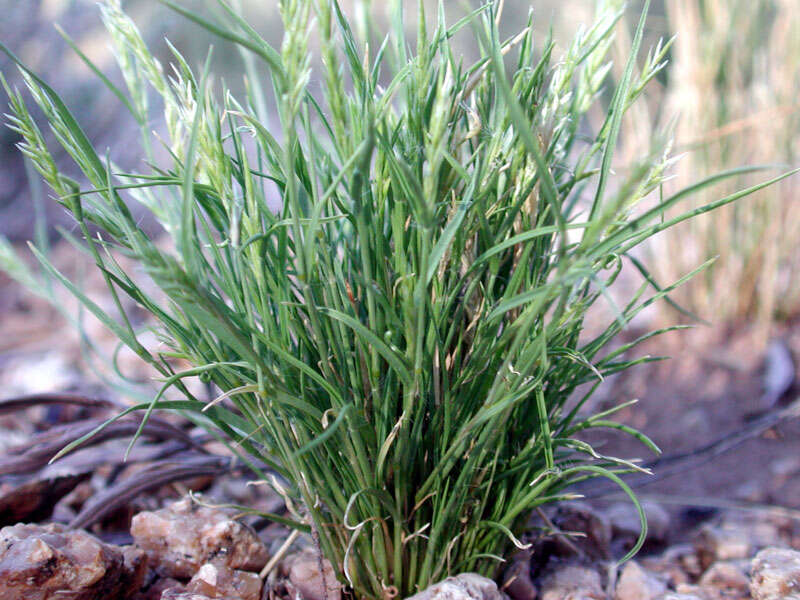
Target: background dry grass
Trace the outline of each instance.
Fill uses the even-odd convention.
[[[666,4],[670,29],[678,33],[664,99],[667,108],[658,118],[662,122],[672,114],[680,114],[676,132],[677,150],[687,152],[677,167],[676,187],[721,169],[746,164],[796,164],[800,148],[800,20],[797,3],[792,0],[672,0]],[[800,307],[800,253],[797,243],[800,227],[798,180],[793,178],[742,202],[665,234],[658,252],[670,258],[656,263],[666,280],[684,272],[704,256],[719,255],[717,265],[683,289],[679,298],[691,308],[725,326],[753,322],[761,329],[761,339],[766,339],[772,323],[784,321],[795,315]],[[756,176],[726,184],[729,190],[753,180]],[[696,200],[699,204],[709,199],[709,192]]]

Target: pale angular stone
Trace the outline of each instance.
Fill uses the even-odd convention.
[[[236,570],[220,565],[208,563],[201,567],[186,586],[186,591],[203,594],[212,598],[218,598],[228,596],[234,596],[246,600],[261,600],[262,581],[258,574],[246,571]]]
[[[717,524],[708,524],[703,526],[695,537],[694,544],[698,556],[703,569],[707,569],[715,562],[751,558],[756,551],[762,548],[784,544],[784,536],[779,526],[773,522],[761,519],[741,519],[739,520],[727,520]]]
[[[794,550],[779,548],[768,548],[758,553],[752,561],[752,573],[750,583],[750,590],[753,600],[800,600],[800,552]]]
[[[412,596],[406,600],[507,600],[507,596],[499,590],[494,581],[474,573],[464,573],[443,580]]]
[[[546,577],[542,583],[540,594],[541,600],[606,600],[607,596],[603,588],[599,573],[592,569],[571,565],[558,568]]]
[[[269,557],[267,548],[250,528],[233,519],[225,512],[217,509],[199,506],[188,497],[163,509],[139,513],[132,519],[131,532],[137,545],[146,551],[154,568],[163,576],[189,579],[204,563],[213,562],[234,569],[258,572],[266,563]]]
[[[699,581],[700,586],[712,592],[710,593],[719,598],[738,598],[745,599],[749,597],[749,578],[739,562],[729,561],[720,561],[712,565],[703,575]]]
[[[146,567],[146,556],[136,548],[123,549],[103,543],[84,531],[67,529],[55,524],[45,526],[21,524],[0,529],[0,598],[8,600],[101,600],[131,598],[142,585]]]
[[[746,533],[742,529],[727,527],[706,525],[701,528],[694,541],[695,547],[702,565],[705,569],[715,562],[721,560],[745,559],[750,555],[752,547],[751,542]]]
[[[623,568],[617,581],[614,597],[615,600],[654,600],[664,594],[667,590],[666,583],[660,578],[654,574],[649,572],[643,568],[635,561],[629,561]]]
[[[285,561],[288,572],[289,581],[300,594],[304,600],[341,600],[341,585],[338,581],[332,565],[327,559],[322,559],[323,572],[320,571],[320,559],[316,552],[311,550],[307,550],[290,557]],[[325,591],[327,587],[327,595]]]

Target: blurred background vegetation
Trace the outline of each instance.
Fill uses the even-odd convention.
[[[649,147],[650,139],[665,128],[674,129],[676,154],[683,154],[670,185],[677,188],[721,170],[746,164],[797,164],[800,147],[800,12],[797,0],[659,0],[653,3],[645,46],[676,35],[668,67],[650,88],[647,98],[626,122],[616,169],[621,170]],[[712,255],[720,256],[715,265],[678,292],[677,300],[724,332],[743,325],[754,326],[761,341],[800,312],[800,253],[796,241],[800,233],[800,180],[794,177],[751,198],[666,232],[648,248],[658,279],[670,283]],[[72,52],[52,24],[57,22],[115,83],[120,80],[94,0],[0,0],[0,39],[63,95],[99,148],[108,147],[114,160],[126,167],[141,159],[124,140],[137,135],[134,123],[122,113],[121,105]],[[214,40],[153,0],[128,0],[125,5],[164,64],[169,62],[165,36],[195,64],[203,60],[211,42],[215,45],[213,71],[221,74],[231,88],[241,90],[242,59],[230,45]],[[45,215],[50,226],[69,223],[59,207],[45,198],[15,149],[16,137],[5,127],[0,132],[0,233],[18,242],[33,237],[37,215]],[[590,22],[593,0],[505,0],[507,23],[512,28],[526,17],[531,3],[540,40],[552,29],[556,41],[569,39],[582,23]],[[257,30],[272,44],[281,44],[276,1],[237,0]],[[341,0],[344,10],[354,16],[364,32],[370,32],[370,17],[379,25],[386,20],[391,1]],[[619,51],[623,53],[642,2],[635,0],[627,4],[627,17],[617,35]],[[754,182],[761,176],[756,174],[711,190],[715,196]],[[476,2],[445,1],[453,20]],[[214,1],[184,0],[182,4],[209,14]],[[473,51],[468,31],[460,43],[467,59]],[[3,57],[0,68],[15,85],[15,72]],[[668,307],[655,319],[676,320]],[[408,11],[416,11],[416,1],[405,1]],[[711,199],[709,195],[696,199],[699,204]],[[437,2],[426,0],[432,11]],[[625,61],[616,59],[615,70]]]

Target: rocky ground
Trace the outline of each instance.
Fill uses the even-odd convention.
[[[248,485],[248,475],[224,447],[180,419],[164,414],[153,420],[127,463],[122,459],[137,422],[124,420],[70,456],[49,466],[51,456],[132,401],[108,383],[109,370],[100,362],[87,369],[86,349],[59,313],[0,274],[0,528],[0,599],[120,599],[339,600],[344,596],[329,565],[321,564],[310,541],[256,516],[216,506],[238,505],[273,514],[284,509],[282,500],[263,486]],[[645,549],[631,562],[615,565],[639,535],[636,511],[601,488],[581,489],[586,503],[565,504],[553,512],[533,515],[523,541],[531,546],[510,557],[494,583],[468,573],[422,592],[420,600],[573,600],[594,599],[635,600],[800,599],[800,454],[800,425],[797,418],[777,421],[717,455],[696,457],[679,463],[680,469],[655,468],[663,477],[632,481],[645,502],[651,529]],[[797,391],[792,357],[800,355],[800,327],[788,324],[766,345],[747,329],[708,340],[708,330],[693,334],[684,345],[665,349],[678,359],[611,378],[593,401],[595,411],[638,396],[642,402],[618,414],[627,423],[644,431],[674,456],[745,429],[764,416],[792,407]],[[604,453],[631,458],[642,455],[638,443],[617,438],[593,440]],[[152,374],[124,352],[117,356],[117,365],[131,381],[150,387]],[[115,352],[110,334],[86,318],[83,331],[107,357]],[[59,246],[52,257],[69,275],[75,275],[75,257]],[[101,281],[87,275],[83,286],[97,302],[105,302]],[[75,315],[74,304],[58,295],[61,308]],[[641,352],[665,352],[655,344]]]
[[[187,497],[163,502],[163,507],[139,512],[131,519],[129,543],[109,543],[92,534],[57,523],[8,525],[0,530],[0,597],[6,600],[110,600],[265,600],[339,600],[346,595],[327,561],[321,560],[307,539],[237,519],[234,511],[210,505],[208,497]],[[533,517],[524,540],[526,548],[512,557],[495,582],[471,573],[453,577],[415,595],[414,600],[757,600],[800,599],[800,525],[795,516],[768,511],[749,513],[725,512],[695,528],[688,543],[670,544],[674,531],[667,512],[657,505],[647,505],[651,526],[645,550],[636,559],[618,565],[615,555],[628,549],[638,534],[631,508],[618,503],[600,511],[583,502],[565,503],[549,515]]]
[[[283,592],[311,600],[324,598],[318,556],[292,548],[292,554],[283,556],[280,547],[270,543],[270,537],[235,519],[229,512],[198,504],[196,500],[188,497],[153,511],[142,511],[133,517],[130,531],[133,543],[121,546],[107,543],[81,529],[71,529],[59,524],[7,526],[0,531],[0,597],[8,600],[66,598],[77,600],[103,599],[164,600],[192,599],[259,600],[272,596],[272,583],[279,579]],[[340,593],[329,565],[325,565],[331,588],[327,597],[334,600]]]
[[[633,542],[638,531],[634,526],[630,508],[623,505],[615,505],[605,511],[595,511],[585,505],[561,507],[559,517],[552,519],[557,528],[582,522],[590,526],[584,529],[594,533],[570,540],[572,548],[559,550],[552,536],[544,544],[555,544],[554,552],[535,552],[523,558],[523,566],[512,573],[522,573],[518,584],[507,574],[501,585],[513,600],[580,600],[612,598],[616,600],[699,600],[800,598],[800,523],[795,515],[789,516],[768,511],[750,512],[723,512],[689,532],[687,543],[670,543],[677,531],[662,507],[650,504],[648,511],[652,528],[644,551],[633,560],[620,565],[613,560],[599,560],[593,557],[621,552]],[[531,572],[530,582],[524,577]]]
[[[0,402],[0,418],[8,428],[29,429],[21,443],[5,448],[0,458],[0,536],[0,599],[136,600],[339,600],[348,595],[336,580],[331,565],[320,559],[310,540],[258,516],[258,512],[280,513],[286,509],[281,498],[263,486],[253,485],[224,447],[176,419],[154,418],[127,463],[121,459],[136,422],[123,421],[60,462],[47,466],[52,453],[93,427],[116,408],[114,404],[66,394]],[[617,561],[633,547],[639,534],[639,517],[629,502],[615,502],[602,495],[590,500],[569,502],[532,515],[521,543],[526,547],[509,556],[494,582],[473,574],[463,574],[420,592],[414,600],[645,600],[800,599],[800,512],[785,507],[750,505],[731,510],[689,508],[676,512],[650,500],[643,503],[650,527],[643,551],[633,560],[619,566]]]

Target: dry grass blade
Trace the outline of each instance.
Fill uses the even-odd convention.
[[[104,409],[121,408],[117,404],[105,399],[97,399],[78,394],[58,393],[43,393],[10,398],[0,400],[0,414],[4,414],[15,413],[34,406],[47,405],[74,405],[89,408],[100,408]]]
[[[229,472],[231,468],[231,460],[225,457],[205,456],[178,456],[152,465],[145,470],[136,473],[124,480],[114,484],[97,494],[84,504],[80,511],[68,525],[72,528],[87,528],[127,505],[139,495],[157,490],[170,483],[206,476],[215,477]]]
[[[7,456],[0,457],[0,476],[5,475],[31,472],[42,468],[48,464],[55,455],[67,445],[83,437],[103,423],[104,419],[88,419],[82,422],[53,427],[46,431],[34,434],[28,444],[8,449]],[[145,437],[156,440],[176,440],[185,447],[198,447],[196,443],[188,434],[166,421],[155,418],[147,422],[143,431]],[[102,443],[111,439],[130,438],[140,427],[140,419],[132,418],[118,421],[108,426],[104,430],[74,449],[77,450]]]

